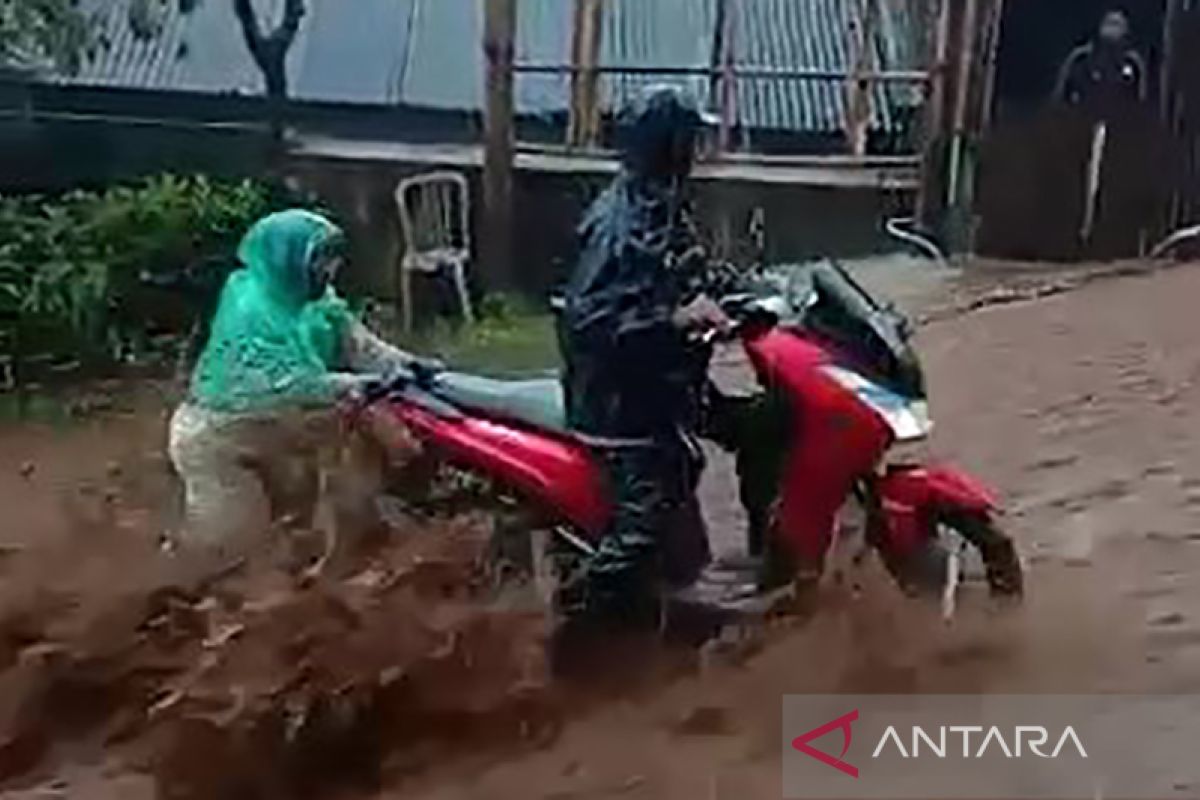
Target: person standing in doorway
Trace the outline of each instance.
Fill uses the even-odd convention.
[[[1091,122],[1091,147],[1087,163],[1083,218],[1079,234],[1081,243],[1086,246],[1091,242],[1096,223],[1104,165],[1111,125],[1119,117],[1142,104],[1147,96],[1147,68],[1144,60],[1132,44],[1130,23],[1126,13],[1119,9],[1111,9],[1104,14],[1093,40],[1075,49],[1068,57],[1060,70],[1054,97],[1062,105],[1080,109]]]
[[[1098,119],[1110,119],[1132,104],[1140,104],[1146,99],[1148,71],[1144,60],[1132,44],[1130,22],[1124,11],[1114,8],[1104,14],[1093,40],[1078,47],[1070,53],[1060,70],[1055,95],[1058,102],[1066,105],[1080,107]]]

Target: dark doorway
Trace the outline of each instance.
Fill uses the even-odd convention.
[[[1116,259],[1138,255],[1160,227],[1164,215],[1170,146],[1159,118],[1158,85],[1165,0],[1006,0],[997,64],[994,121],[981,147],[977,210],[980,220],[975,249],[987,255],[1034,260]],[[1149,85],[1145,104],[1128,108],[1106,122],[1107,133],[1097,157],[1097,120],[1079,109],[1057,107],[1051,98],[1061,66],[1073,49],[1091,39],[1105,11],[1115,8],[1125,11],[1130,20],[1135,44],[1147,64]],[[1093,163],[1100,164],[1098,186],[1092,202],[1089,175]]]

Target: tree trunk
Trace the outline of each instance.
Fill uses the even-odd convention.
[[[286,0],[283,18],[269,35],[264,35],[254,10],[251,0],[233,0],[235,14],[238,18],[246,45],[263,76],[266,89],[266,113],[273,143],[280,146],[284,138],[288,105],[287,54],[297,35],[306,9],[304,0]]]

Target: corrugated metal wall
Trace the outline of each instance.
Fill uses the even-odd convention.
[[[414,7],[408,59],[404,73],[402,96],[406,103],[432,108],[482,110],[483,106],[482,3],[478,0],[412,0]],[[573,13],[571,0],[520,0],[518,8],[517,61],[569,64]],[[515,102],[519,115],[536,115],[565,112],[569,105],[569,78],[565,76],[518,75],[515,88]]]
[[[602,65],[623,65],[639,67],[667,66],[708,68],[712,65],[715,30],[717,19],[716,0],[609,0],[605,7],[604,28],[600,60]],[[605,76],[603,94],[609,108],[618,107],[646,84],[663,81],[662,77],[619,75]],[[708,99],[709,79],[700,77],[685,80],[698,98]],[[671,82],[681,82],[677,77]]]
[[[300,100],[478,110],[482,107],[481,0],[309,0],[309,13],[289,57],[293,96]],[[158,37],[144,39],[135,36],[123,11],[110,7],[102,26],[109,45],[77,75],[61,78],[66,83],[161,90],[256,94],[262,92],[262,80],[246,50],[229,0],[201,0],[191,14],[181,14],[174,3],[166,4]],[[735,5],[737,64],[786,68],[848,69],[851,0],[746,0]],[[609,0],[606,5],[601,63],[610,65],[704,67],[712,66],[718,0]],[[820,133],[840,131],[846,102],[844,86],[837,82],[742,79],[737,86],[739,121],[744,127]],[[568,64],[573,14],[571,0],[519,0],[518,60]],[[912,68],[914,35],[916,23],[905,15],[905,0],[886,0],[878,52],[887,68]],[[568,76],[520,75],[516,87],[518,114],[564,114],[570,102]],[[894,124],[892,106],[917,101],[913,91],[880,88],[873,99],[873,127],[887,130]],[[644,76],[605,76],[602,89],[607,107],[616,107],[646,83],[663,79]],[[254,0],[264,20],[276,20],[284,0]],[[709,99],[709,79],[697,76],[688,80],[698,97]]]
[[[243,43],[230,2],[201,2],[193,13],[186,15],[179,13],[174,3],[165,5],[158,36],[139,39],[130,25],[121,4],[107,3],[101,21],[101,37],[106,45],[75,75],[62,77],[64,83],[171,91],[189,91],[213,93],[257,93],[262,91],[262,81]],[[299,40],[290,55],[293,70],[303,42]],[[274,5],[274,0],[256,0],[262,11]],[[308,25],[304,27],[300,38],[306,38]]]
[[[296,95],[303,99],[375,104],[396,104],[402,101],[402,81],[411,52],[412,42],[409,33],[415,0],[310,0],[309,36],[299,57],[295,73]],[[216,0],[221,5],[229,0]]]

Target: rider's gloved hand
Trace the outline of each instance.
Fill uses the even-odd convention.
[[[424,385],[432,381],[441,373],[446,371],[445,363],[438,359],[427,357],[413,357],[405,366],[411,373],[418,385]]]
[[[384,376],[372,373],[337,373],[330,376],[335,388],[339,403],[352,406],[361,406],[374,401],[386,393],[387,382]]]
[[[713,330],[723,334],[732,330],[734,324],[715,301],[705,295],[701,295],[690,302],[676,309],[671,320],[678,329],[689,332],[703,332]]]
[[[674,259],[674,267],[685,275],[698,274],[707,268],[709,260],[707,250],[701,245],[696,244],[688,248]]]

